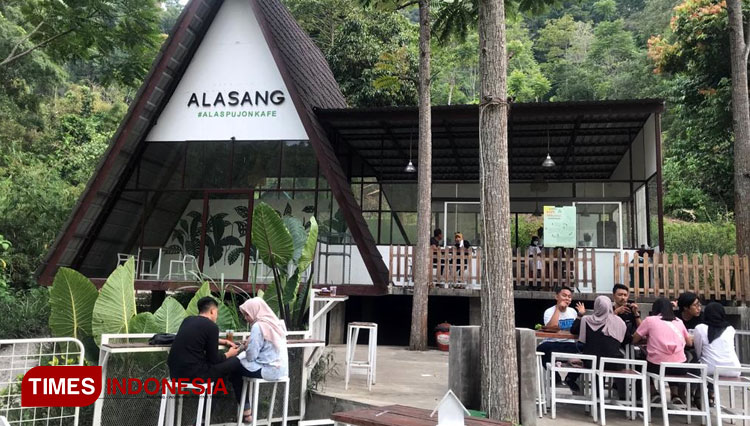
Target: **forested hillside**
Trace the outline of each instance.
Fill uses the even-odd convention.
[[[669,0],[584,0],[553,4],[534,14],[511,11],[508,25],[509,91],[518,102],[615,99],[658,97],[666,99],[668,110],[664,120],[666,212],[680,221],[714,222],[690,227],[682,222],[671,223],[667,231],[668,250],[733,252],[732,199],[732,148],[726,4],[703,0],[689,0],[679,3]],[[150,0],[79,0],[63,2],[36,0],[3,0],[0,4],[0,298],[4,288],[34,286],[33,273],[67,217],[112,136],[182,6],[173,0],[157,6]],[[414,105],[416,100],[418,26],[415,6],[395,12],[365,10],[354,0],[285,0],[289,8],[325,54],[351,106]],[[469,11],[451,10],[436,2],[432,92],[434,105],[478,102],[478,37]],[[438,37],[463,24],[470,24],[463,37]]]

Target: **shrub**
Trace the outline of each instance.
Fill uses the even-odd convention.
[[[665,241],[665,251],[669,253],[683,253],[716,254],[723,255],[736,253],[736,244],[735,223],[727,221],[707,223],[692,223],[673,220],[667,220],[664,225]]]
[[[47,289],[43,287],[39,287],[23,291],[19,291],[12,294],[12,296],[0,300],[0,312],[2,312],[4,317],[0,324],[0,335],[4,338],[31,338],[36,337],[49,336],[48,319],[50,310],[48,301],[49,297]]]

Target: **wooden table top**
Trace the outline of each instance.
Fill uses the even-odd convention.
[[[550,332],[540,331],[536,331],[535,334],[537,338],[542,338],[565,339],[577,339],[578,335],[571,334],[569,331]]]
[[[392,405],[390,406],[364,409],[335,413],[331,414],[331,419],[340,422],[361,426],[436,426],[438,421],[437,412],[434,417],[430,417],[431,411],[417,408],[399,405]],[[466,417],[465,422],[466,426],[476,426],[495,425],[512,426],[511,423],[472,417]]]

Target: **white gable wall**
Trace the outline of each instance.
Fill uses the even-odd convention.
[[[245,0],[226,0],[222,5],[171,98],[145,140],[152,141],[229,140],[233,137],[237,140],[308,140],[307,136],[284,81],[265,40],[249,1]]]

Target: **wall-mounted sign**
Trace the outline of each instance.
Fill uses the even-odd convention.
[[[553,206],[544,206],[544,246],[550,248],[555,247],[576,248],[576,208],[572,206],[557,207]]]
[[[167,104],[147,137],[146,141],[228,140],[233,137],[237,140],[307,140],[307,135],[278,68],[262,33],[249,1],[245,0],[226,0],[221,7]]]

